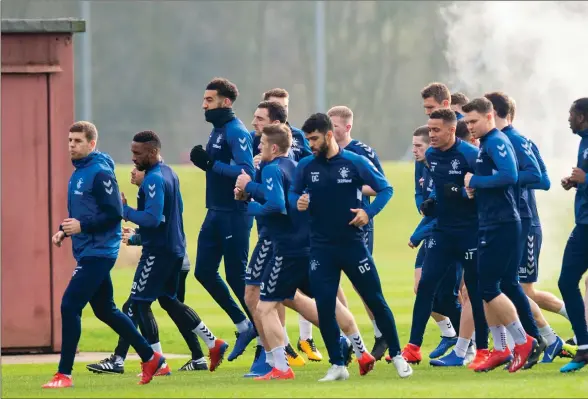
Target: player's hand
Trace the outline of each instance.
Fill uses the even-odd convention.
[[[473,176],[473,174],[469,172],[465,174],[464,180],[464,184],[466,188],[469,188],[470,182]]]
[[[304,194],[300,196],[297,202],[297,207],[298,211],[305,211],[308,209],[310,200],[309,201],[309,196],[308,194]]]
[[[461,187],[454,183],[448,183],[444,185],[444,194],[445,198],[452,199],[458,199],[462,198],[461,189]]]
[[[261,161],[261,154],[259,154],[254,157],[253,158],[253,162],[254,168],[258,168],[259,165]]]
[[[55,246],[60,247],[61,247],[62,242],[65,238],[66,236],[64,232],[60,230],[52,236],[52,242]]]
[[[366,212],[365,210],[360,208],[361,209],[350,209],[351,211],[352,212],[356,214],[354,218],[349,222],[349,225],[352,225],[358,227],[362,227],[366,225],[369,221],[369,217]]]
[[[123,192],[121,192],[121,199],[123,206],[128,205],[127,199],[126,198]]]
[[[245,188],[248,183],[252,181],[251,177],[242,169],[240,174],[237,178],[236,182],[235,187],[241,190],[241,191],[245,191]]]
[[[248,199],[249,197],[249,196],[246,192],[239,189],[240,188],[235,188],[234,191],[234,199],[240,201],[244,201]]]
[[[81,233],[81,225],[79,221],[77,219],[73,218],[68,218],[63,221],[61,225],[65,234],[69,235],[69,236]]]
[[[435,212],[435,203],[434,199],[430,198],[421,203],[420,208],[421,214],[424,216],[433,216]]]
[[[415,249],[417,246],[414,244],[413,244],[411,240],[409,240],[408,245],[410,248]]]
[[[572,173],[570,177],[570,181],[575,183],[578,184],[584,184],[586,181],[586,172],[580,168],[576,167],[572,168]]]
[[[473,199],[475,195],[475,189],[471,188],[466,188],[466,193],[469,199]]]
[[[134,231],[133,233],[129,232],[123,232],[122,239],[122,243],[126,244],[127,246],[131,244],[129,244],[129,239],[134,235]]]
[[[419,180],[419,184],[422,188],[424,183],[424,179],[422,176]]]
[[[214,162],[211,157],[201,145],[197,145],[191,150],[190,155],[190,159],[193,164],[197,167],[205,171],[211,170]]]
[[[571,181],[571,177],[565,177],[561,179],[561,184],[563,188],[567,191],[576,186],[578,185],[576,183]]]

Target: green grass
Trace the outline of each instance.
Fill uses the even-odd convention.
[[[252,345],[243,356],[231,363],[225,361],[217,372],[174,372],[172,376],[157,378],[148,386],[140,387],[136,385],[139,363],[130,361],[126,365],[127,374],[120,376],[97,376],[86,371],[83,364],[77,363],[74,372],[75,389],[45,392],[39,388],[56,371],[56,365],[2,365],[2,397],[270,397],[547,397],[587,397],[588,387],[585,371],[571,375],[561,375],[557,370],[566,362],[560,358],[552,365],[540,365],[532,370],[511,375],[499,370],[486,374],[476,374],[466,369],[433,369],[426,362],[416,367],[414,375],[409,380],[400,380],[392,366],[379,362],[374,371],[365,377],[359,377],[356,363],[350,367],[351,379],[343,383],[320,384],[315,382],[324,375],[328,366],[326,360],[295,369],[296,379],[292,381],[257,382],[241,377],[249,368],[253,354]],[[402,345],[407,342],[410,329],[413,301],[413,267],[415,251],[407,247],[408,238],[419,219],[414,205],[412,181],[413,164],[387,163],[384,168],[395,190],[394,198],[376,220],[375,257],[387,300],[395,315]],[[205,214],[203,174],[192,167],[176,167],[181,179],[185,208],[185,224],[191,261],[195,259],[197,234]],[[557,215],[551,206],[545,210],[550,230],[549,237],[557,237],[545,243],[545,254],[542,258],[542,288],[558,293],[556,283],[564,244],[572,224],[566,207]],[[194,308],[217,336],[234,343],[234,325],[193,277],[188,278],[186,302]],[[117,337],[86,308],[83,316],[83,332],[79,346],[81,351],[113,351]],[[187,353],[187,349],[179,333],[158,305],[153,306],[157,316],[164,353]],[[132,254],[123,252],[113,275],[117,305],[121,306],[128,294],[133,276]],[[345,278],[343,284],[355,316],[368,347],[373,343],[372,327],[359,299]],[[130,168],[122,166],[117,169],[121,189],[129,199],[135,198],[136,188],[128,184]],[[564,339],[572,335],[570,325],[561,316],[545,313],[549,321]],[[438,328],[431,322],[427,330],[423,351],[425,357],[438,341]],[[288,310],[287,321],[290,339],[297,339],[298,316]],[[325,358],[326,352],[317,328],[312,331]],[[186,360],[169,361],[174,371]],[[251,250],[255,243],[256,232],[252,232]]]

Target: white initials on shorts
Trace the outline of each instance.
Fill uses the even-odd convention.
[[[361,260],[359,265],[358,268],[361,274],[363,274],[368,271],[370,271],[371,267],[369,264],[368,258],[363,259],[365,260]]]

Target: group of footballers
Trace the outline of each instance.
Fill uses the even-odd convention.
[[[299,313],[298,349],[311,361],[323,360],[312,338],[312,325],[319,327],[331,365],[322,381],[348,380],[348,366],[355,354],[361,376],[369,373],[383,356],[404,379],[423,358],[420,349],[429,316],[434,319],[441,330],[441,341],[429,356],[431,365],[441,367],[465,366],[482,373],[504,365],[511,373],[560,356],[573,358],[561,371],[577,371],[588,362],[587,310],[578,285],[588,266],[588,194],[585,181],[588,168],[588,97],[575,101],[570,108],[570,129],[582,138],[576,167],[560,183],[565,190],[576,188],[576,226],[566,247],[559,285],[563,300],[535,288],[542,234],[533,190],[549,190],[550,181],[536,145],[513,128],[515,101],[506,94],[497,91],[471,101],[462,93],[451,94],[445,84],[431,83],[420,92],[428,122],[413,133],[416,208],[423,217],[408,242],[410,248],[419,248],[415,265],[415,302],[409,343],[401,349],[394,317],[385,299],[373,258],[374,219],[394,194],[373,148],[351,137],[354,113],[344,105],[311,115],[299,130],[288,123],[289,94],[281,88],[267,91],[255,110],[251,133],[235,115],[232,107],[239,94],[236,86],[225,78],[215,78],[207,85],[202,106],[206,121],[214,125],[206,146],[196,145],[190,153],[191,162],[206,173],[206,216],[198,237],[195,277],[236,325],[236,341],[226,360],[233,361],[256,339],[255,356],[247,377],[262,380],[295,378],[292,366],[304,365],[302,357],[291,345],[285,327],[285,306]],[[179,371],[217,370],[230,345],[215,336],[192,308],[185,304],[185,282],[190,269],[183,224],[183,207],[179,178],[161,157],[161,140],[154,131],[141,131],[132,138],[131,150],[134,166],[130,181],[138,186],[137,209],[130,207],[117,185],[112,158],[96,149],[98,131],[92,123],[80,120],[69,128],[69,151],[75,168],[68,185],[68,214],[51,240],[58,247],[70,237],[77,266],[62,299],[62,352],[57,374],[44,388],[71,388],[74,357],[81,333],[81,311],[89,302],[96,316],[112,328],[120,337],[113,356],[85,367],[96,373],[122,374],[128,349],[132,346],[141,358],[140,384],[148,384],[153,377],[172,373],[165,360],[151,305],[156,299],[178,328],[193,356]],[[114,302],[110,273],[122,244],[143,246],[128,301],[118,310]],[[372,352],[368,352],[339,282],[343,271],[362,300],[373,325],[375,340]],[[565,343],[549,326],[540,309],[558,313],[569,319],[576,337]],[[254,217],[259,237],[249,260],[249,239]],[[224,259],[227,286],[217,270]],[[208,346],[209,364],[201,350],[199,338]],[[121,220],[133,222],[138,228],[121,228]],[[493,339],[493,350],[488,348],[489,334]]]

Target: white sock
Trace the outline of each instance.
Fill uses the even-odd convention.
[[[553,330],[548,324],[547,326],[539,328],[538,329],[541,336],[547,341],[547,345],[550,345],[557,341],[557,336]]]
[[[299,327],[300,339],[304,341],[310,339],[312,339],[312,324],[299,314]]]
[[[215,344],[216,338],[212,332],[211,332],[204,323],[205,322],[201,322],[194,331],[205,343],[209,349],[214,348]]]
[[[472,335],[471,340],[473,342],[475,342],[476,336],[475,329]]]
[[[465,358],[470,341],[470,340],[466,338],[458,337],[458,340],[456,345],[454,349],[457,356],[461,358]]]
[[[268,364],[272,367],[274,367],[275,363],[274,364],[273,352],[271,351],[265,351],[266,357],[266,363]]]
[[[378,338],[382,337],[382,334],[377,325],[375,320],[372,320],[372,323],[374,330],[375,337]]]
[[[285,326],[283,327],[284,333],[284,346],[288,346],[290,344],[289,335],[288,337],[287,327]]]
[[[260,337],[258,336],[256,339],[256,345],[258,346],[262,346],[262,342]]]
[[[507,347],[507,332],[505,327],[501,325],[496,326],[489,326],[493,338],[494,344],[494,349],[498,351],[504,351]]]
[[[515,346],[515,342],[514,339],[511,334],[510,334],[507,329],[506,338],[507,336],[507,345],[510,350],[513,351]]]
[[[573,337],[573,341],[576,346],[577,344],[577,338],[575,334]]]
[[[564,304],[558,313],[564,317],[569,320],[569,315],[568,317],[567,311],[565,307],[565,304]]]
[[[117,355],[115,355],[115,358],[114,363],[120,365],[124,365],[124,361],[125,361],[121,356]]]
[[[246,332],[249,328],[249,324],[247,319],[246,319],[241,322],[234,325],[236,326],[238,332],[241,333]]]
[[[447,337],[454,337],[457,335],[455,330],[449,318],[445,318],[445,319],[437,323],[441,331],[442,336]]]
[[[70,374],[65,374],[63,375],[70,379],[72,378],[72,375]]]
[[[362,357],[362,355],[365,351],[365,347],[362,339],[359,333],[360,332],[349,335],[348,338],[353,346],[354,352],[356,356],[358,359]]]
[[[588,345],[579,345],[578,348],[578,350],[588,350]]]
[[[155,351],[153,352],[159,352],[157,353],[163,354],[162,347],[160,343],[161,342],[156,342],[158,343],[151,344],[151,348]]]
[[[518,319],[506,326],[507,329],[512,336],[515,342],[515,344],[520,345],[526,343],[527,339],[527,334],[522,325],[519,319]]]
[[[275,348],[270,352],[273,354],[273,358],[275,363],[275,368],[276,368],[281,371],[287,371],[289,368],[288,362],[286,357],[285,348],[284,346],[280,346]]]

